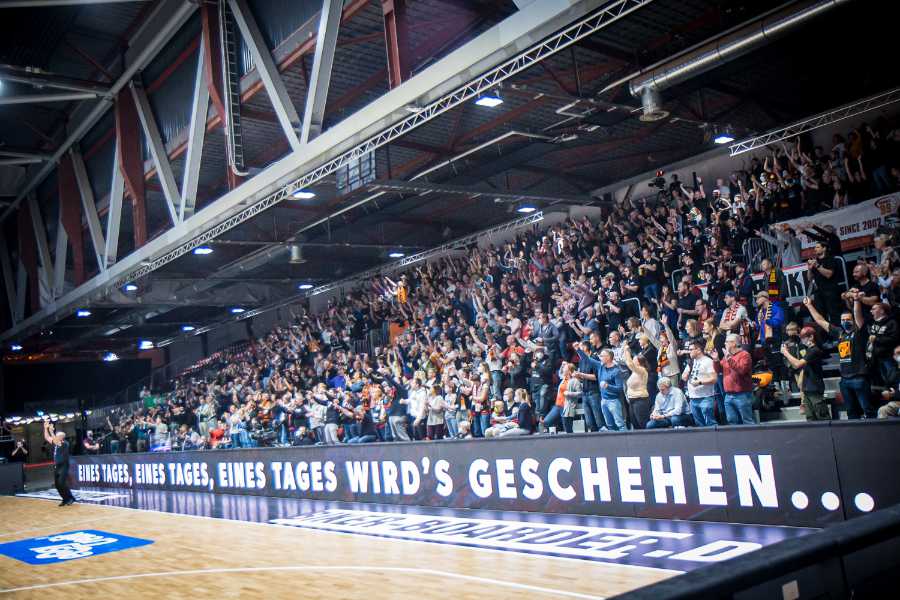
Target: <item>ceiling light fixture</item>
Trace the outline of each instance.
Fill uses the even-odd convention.
[[[309,283],[298,284],[298,289],[301,290],[308,290],[314,288],[313,284]]]
[[[244,313],[246,309],[245,309],[241,307],[234,307],[229,310],[233,314],[239,314]]]
[[[190,332],[196,330],[195,326],[189,325],[183,325],[181,329],[182,329],[183,332]]]
[[[91,317],[91,311],[87,309],[78,309],[76,312],[76,317],[81,318]]]
[[[400,251],[393,251],[388,254],[389,259],[390,258],[395,258],[393,259],[401,258],[405,256],[405,253]]]
[[[733,142],[735,139],[734,137],[728,134],[722,133],[724,134],[719,134],[713,139],[714,143],[721,145]]]
[[[146,340],[141,340],[138,345],[139,350],[146,350],[154,348],[154,344],[152,341]]]
[[[19,344],[14,344],[16,343],[12,344],[11,343],[10,350],[14,352],[18,352],[22,350],[24,348]]]
[[[198,255],[208,255],[213,253],[213,249],[207,246],[201,246],[193,249],[193,254]]]
[[[302,189],[298,189],[291,194],[293,198],[305,200],[314,198],[316,195],[315,193],[309,190]]]
[[[524,204],[519,206],[516,210],[517,212],[525,214],[529,214],[534,212],[538,209],[533,205],[528,204]]]
[[[124,286],[124,291],[129,292],[134,292],[138,290],[138,286],[137,285],[132,283],[129,283]]]
[[[503,101],[498,91],[496,90],[479,96],[475,103],[477,105],[490,108],[493,108],[503,103]]]
[[[728,144],[736,140],[730,127],[726,126],[724,127],[716,127],[713,132],[713,142],[718,145]]]
[[[111,362],[119,360],[119,358],[117,354],[113,352],[107,352],[107,353],[103,355],[102,360],[105,362]]]

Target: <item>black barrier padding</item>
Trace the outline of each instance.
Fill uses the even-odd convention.
[[[840,495],[840,482],[833,454],[830,424],[791,423],[771,428],[743,427],[722,428],[716,438],[719,453],[725,456],[746,454],[748,448],[771,455],[775,468],[777,489],[777,506],[762,510],[742,505],[738,496],[738,487],[734,469],[725,471],[729,500],[726,519],[733,522],[782,525],[786,523],[820,527],[843,520],[844,516],[839,506],[837,510],[826,509],[821,500],[822,495],[828,491]],[[797,509],[792,498],[795,492],[804,494],[808,503],[806,509]]]
[[[661,447],[654,431],[638,432],[634,435],[625,436],[629,455],[641,457],[642,472],[652,472],[651,458],[655,456],[660,460],[663,469],[668,473],[672,468],[671,461],[665,459],[676,451],[681,458],[681,467],[684,472],[686,504],[678,504],[673,502],[674,491],[669,486],[662,490],[666,495],[667,503],[656,503],[655,485],[645,486],[647,502],[643,504],[633,504],[636,517],[668,519],[674,518],[692,520],[727,522],[739,522],[728,519],[725,508],[720,506],[705,506],[700,503],[698,485],[689,483],[697,482],[695,464],[691,457],[717,455],[716,442],[719,433],[715,428],[673,430],[666,446]],[[730,468],[730,461],[723,460],[722,468],[723,474]],[[727,489],[723,487],[723,491],[730,496]],[[723,475],[723,484],[727,484]]]
[[[858,486],[868,483],[878,497],[875,508],[885,507],[880,498],[900,498],[900,480],[881,468],[894,464],[900,421],[844,427],[828,423],[543,436],[502,439],[227,450],[73,457],[72,487],[130,487],[176,491],[202,491],[343,501],[598,515],[670,518],[727,522],[818,527],[844,518],[843,510],[824,507],[821,496],[829,490],[841,496],[849,476],[838,478],[831,433],[840,431],[841,445],[856,448],[842,457],[842,471],[854,472]],[[790,498],[799,490],[809,499],[805,508],[797,509]],[[352,487],[350,474],[365,472],[364,487]],[[661,501],[657,500],[656,489],[659,482],[671,483]],[[682,478],[666,477],[680,460]],[[673,487],[684,492],[683,502],[677,502]],[[586,487],[582,469],[593,480]],[[371,476],[377,468],[377,486]]]
[[[16,462],[12,463],[0,464],[0,495],[13,495],[17,493],[21,493],[24,489],[24,474],[23,463]]]
[[[844,598],[843,592],[845,585],[841,560],[837,558],[830,558],[818,564],[767,580],[747,589],[734,593],[733,600],[752,600],[794,598],[792,594],[795,589],[799,595],[797,599],[838,598]]]
[[[857,495],[868,494],[878,508],[900,503],[900,437],[896,419],[891,420],[835,422],[832,426],[833,454],[836,458],[841,488],[841,504],[848,519],[864,514],[857,506]],[[860,503],[866,501],[865,496],[859,498]]]

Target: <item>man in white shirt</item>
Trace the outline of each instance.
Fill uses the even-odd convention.
[[[427,390],[422,384],[418,377],[414,377],[408,391],[408,411],[410,423],[410,428],[416,440],[424,439],[425,435],[425,427],[424,420],[422,419],[428,396]]]
[[[713,360],[703,353],[703,342],[693,342],[690,346],[689,352],[690,360],[682,375],[682,380],[687,383],[687,396],[690,402],[691,412],[697,426],[712,426],[716,424],[714,409],[715,401],[715,385],[717,378]]]

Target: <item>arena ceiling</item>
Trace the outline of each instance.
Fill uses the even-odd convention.
[[[662,92],[667,118],[650,123],[639,120],[641,103],[620,79],[780,6],[770,0],[654,0],[639,7],[604,28],[503,81],[499,90],[503,103],[492,108],[465,101],[375,150],[357,164],[367,177],[345,170],[330,174],[311,185],[313,199],[288,198],[203,243],[212,254],[187,253],[150,270],[127,289],[113,279],[102,280],[89,219],[80,212],[80,238],[58,243],[62,208],[85,199],[67,170],[60,182],[58,165],[69,162],[66,142],[97,104],[110,104],[74,144],[90,188],[102,233],[107,233],[116,144],[140,146],[144,209],[134,215],[133,179],[125,187],[115,254],[120,261],[177,232],[167,205],[165,178],[158,175],[148,134],[139,124],[117,123],[115,83],[125,74],[145,91],[174,180],[179,188],[187,170],[196,177],[196,212],[215,206],[230,191],[243,189],[295,154],[245,36],[238,43],[243,151],[247,176],[230,175],[225,133],[213,101],[196,170],[188,164],[190,123],[204,28],[216,27],[216,3],[181,6],[184,16],[135,70],[135,49],[186,1],[17,0],[0,4],[0,223],[7,292],[1,296],[0,323],[7,354],[12,343],[32,354],[93,355],[103,351],[134,352],[139,339],[158,341],[184,335],[183,325],[201,327],[234,318],[231,308],[261,308],[297,295],[299,284],[322,285],[384,263],[394,251],[410,254],[513,218],[514,202],[494,200],[500,194],[545,198],[534,204],[596,202],[592,190],[710,150],[713,128],[728,125],[739,135],[763,131],[896,85],[898,75],[884,63],[892,53],[890,19],[879,19],[860,2],[849,1],[767,46]],[[339,22],[322,121],[323,135],[364,115],[395,92],[392,61],[400,66],[401,89],[441,60],[519,12],[536,9],[524,0],[345,0]],[[311,1],[239,0],[255,21],[292,106],[302,116],[316,66],[315,53],[321,3]],[[91,291],[78,306],[61,302],[82,288]],[[610,2],[571,2],[585,14]],[[300,246],[303,262],[291,261],[291,244]],[[17,266],[32,261],[38,276]],[[78,317],[74,308],[89,309],[90,316]],[[22,208],[37,207],[36,220]],[[416,177],[417,190],[402,186]]]

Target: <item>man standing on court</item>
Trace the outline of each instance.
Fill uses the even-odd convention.
[[[64,506],[74,504],[76,500],[69,487],[67,482],[69,466],[69,445],[65,438],[65,432],[55,432],[53,425],[45,419],[44,424],[44,437],[48,444],[52,445],[54,452],[54,484],[63,501],[58,506]]]

